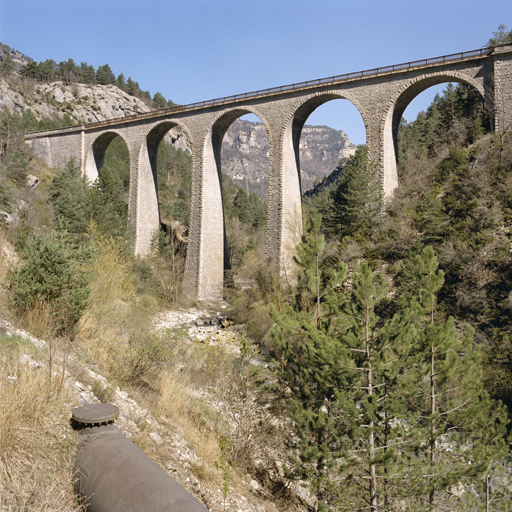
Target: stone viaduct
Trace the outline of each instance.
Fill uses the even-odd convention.
[[[152,235],[160,226],[156,169],[156,156],[159,143],[168,131],[177,127],[186,135],[192,151],[192,183],[191,214],[184,286],[186,292],[200,299],[215,299],[222,295],[224,274],[225,240],[221,182],[221,146],[224,134],[235,119],[249,113],[256,114],[266,127],[269,143],[269,171],[268,211],[264,260],[284,273],[291,272],[294,248],[299,239],[302,226],[299,151],[301,131],[309,115],[321,104],[337,98],[348,99],[357,107],[365,124],[367,141],[372,157],[378,162],[384,195],[388,198],[398,185],[396,158],[396,138],[401,117],[408,104],[425,89],[444,82],[457,82],[471,85],[483,96],[496,130],[504,131],[512,127],[512,44],[494,47],[295,84],[112,120],[67,128],[28,134],[25,140],[41,158],[51,167],[63,167],[72,156],[80,163],[82,171],[93,182],[102,166],[106,149],[115,137],[122,136],[128,148],[130,163],[129,215],[134,235],[134,252],[143,256],[149,253]]]

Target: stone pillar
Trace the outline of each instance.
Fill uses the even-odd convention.
[[[223,292],[224,270],[224,221],[221,184],[220,161],[221,140],[216,137],[215,132],[210,127],[202,147],[195,147],[193,151],[192,166],[192,186],[191,209],[184,287],[184,292],[201,300],[217,300],[222,298]]]
[[[512,50],[512,45],[506,45],[496,48],[493,53],[494,61],[494,113],[495,131],[502,134],[508,131],[512,131],[512,53],[509,52]]]
[[[285,127],[274,122],[271,131],[271,142],[272,151],[269,161],[269,174],[268,207],[265,243],[265,259],[267,263],[286,278],[293,282],[295,278],[295,264],[293,258],[302,233],[302,213],[298,142],[300,135],[300,129],[293,131],[293,120],[289,120]]]
[[[147,142],[145,139],[141,146],[137,157],[131,157],[134,152],[130,151],[130,176],[135,179],[130,179],[130,198],[133,198],[129,206],[129,215],[132,228],[134,232],[134,251],[136,255],[145,256],[151,252],[151,244],[154,236],[160,228],[160,223],[156,169],[154,173]],[[135,172],[131,172],[133,167],[135,167]]]

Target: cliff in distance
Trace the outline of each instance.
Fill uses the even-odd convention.
[[[240,119],[232,124],[224,138],[222,152],[222,170],[240,185],[248,181],[249,190],[262,196],[266,196],[268,183],[268,157],[269,145],[264,124]],[[318,181],[333,171],[338,165],[341,159],[346,158],[355,152],[356,146],[350,142],[349,138],[343,131],[334,129],[327,126],[312,126],[307,125],[303,128],[300,145],[301,183],[303,192],[309,189]]]

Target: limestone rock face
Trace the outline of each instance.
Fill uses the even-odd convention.
[[[62,117],[67,115],[78,124],[94,122],[137,114],[151,111],[150,107],[141,100],[129,95],[113,85],[97,85],[73,84],[67,85],[60,81],[48,83],[9,81],[0,78],[0,108],[5,105],[9,110],[20,112],[28,109],[39,119],[47,117]]]
[[[223,140],[222,155],[222,170],[239,184],[248,184],[250,190],[264,196],[268,186],[268,163],[269,145],[266,131],[263,124],[242,120],[237,120],[230,126]],[[356,146],[350,142],[349,138],[343,131],[323,126],[311,126],[307,125],[303,128],[299,147],[300,156],[302,191],[312,187],[315,182],[332,172],[337,166],[342,158],[346,158],[355,152]]]

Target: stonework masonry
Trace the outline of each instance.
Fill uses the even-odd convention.
[[[409,103],[420,93],[433,85],[448,82],[458,82],[471,85],[482,95],[494,121],[494,129],[502,132],[512,129],[512,44],[446,57],[348,75],[338,79],[320,80],[227,99],[74,127],[30,134],[25,137],[36,155],[52,167],[62,167],[73,157],[89,180],[94,181],[101,170],[106,149],[115,136],[122,137],[128,147],[130,164],[129,214],[133,235],[135,253],[145,257],[150,251],[152,235],[160,228],[156,171],[156,158],[158,146],[165,134],[177,126],[187,139],[192,153],[192,181],[191,212],[184,287],[187,293],[201,300],[217,299],[222,296],[226,251],[222,198],[220,157],[222,140],[229,126],[240,116],[250,113],[257,115],[266,128],[269,144],[269,170],[268,211],[265,240],[265,262],[282,273],[290,276],[293,272],[293,254],[302,232],[299,144],[301,131],[309,115],[321,104],[337,98],[348,99],[358,108],[364,122],[370,154],[378,163],[384,197],[390,197],[398,184],[396,157],[397,132],[402,115]]]

